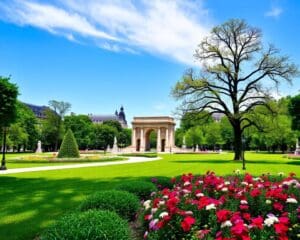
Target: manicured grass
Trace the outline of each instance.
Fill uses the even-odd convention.
[[[0,176],[0,237],[7,240],[20,239],[33,239],[36,234],[40,232],[53,221],[66,212],[74,210],[87,195],[99,190],[110,189],[114,187],[121,182],[127,182],[139,180],[147,180],[152,177],[157,176],[167,176],[171,177],[191,172],[195,174],[201,174],[209,170],[215,171],[218,174],[223,175],[232,173],[235,169],[241,169],[241,162],[236,162],[232,161],[233,153],[225,154],[177,154],[171,155],[167,154],[161,155],[162,160],[144,163],[139,163],[124,165],[62,170],[37,172]],[[277,174],[279,172],[295,172],[299,177],[300,173],[300,161],[284,158],[279,154],[263,154],[247,153],[247,171],[255,175],[259,175],[263,173]]]

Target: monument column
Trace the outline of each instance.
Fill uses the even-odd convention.
[[[135,150],[136,148],[136,128],[133,128],[132,131],[132,144],[131,144]]]
[[[172,149],[174,145],[174,130],[175,129],[171,128],[170,133],[170,140],[169,144],[170,148],[170,152],[172,152]]]
[[[144,130],[145,129],[141,128],[140,135],[140,151],[143,152],[145,151],[145,141]]]
[[[169,130],[167,126],[166,130],[165,139],[165,150],[166,152],[169,146]]]
[[[157,152],[161,152],[161,130],[162,129],[158,128],[157,135]]]

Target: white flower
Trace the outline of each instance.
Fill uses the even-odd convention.
[[[266,204],[272,204],[272,201],[268,199],[266,200]]]
[[[165,204],[165,201],[159,201],[158,206],[161,206]]]
[[[191,193],[191,191],[186,189],[184,189],[181,191],[185,194],[187,194]]]
[[[243,185],[247,186],[248,184],[248,183],[243,181],[242,183],[241,181],[241,185]]]
[[[292,203],[296,204],[299,202],[294,198],[287,198],[286,203]]]
[[[264,220],[264,224],[268,226],[269,227],[273,225],[274,223],[278,223],[279,222],[278,218],[273,215],[268,215],[268,217]]]
[[[206,206],[206,210],[209,210],[216,209],[216,208],[215,204],[210,204]]]
[[[202,193],[198,193],[197,192],[196,197],[200,198],[198,197],[203,197],[205,195]]]
[[[226,187],[224,187],[220,190],[223,192],[227,192],[228,190],[228,188]]]
[[[152,208],[151,211],[152,215],[153,214],[159,209],[155,208]]]
[[[168,199],[169,198],[166,194],[165,196],[164,194],[163,199]]]
[[[185,181],[187,182],[184,182],[184,186],[187,186],[191,184],[189,181]]]
[[[279,172],[278,174],[279,176],[283,176],[284,174],[284,172]]]
[[[148,200],[144,202],[143,205],[146,210],[150,208],[151,200]]]
[[[240,204],[244,204],[245,205],[249,203],[245,200],[241,200],[240,203]]]
[[[229,181],[225,181],[224,184],[226,185],[230,185],[230,182]]]
[[[201,180],[198,181],[199,184],[203,184],[203,181]]]
[[[164,212],[160,213],[159,217],[161,218],[165,218],[164,217],[169,215],[168,212]]]
[[[226,221],[221,224],[221,228],[229,227],[233,226],[232,225],[231,221],[228,220]]]

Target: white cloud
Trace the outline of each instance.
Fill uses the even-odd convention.
[[[265,13],[265,16],[270,17],[277,18],[282,14],[283,10],[282,8],[276,7],[273,6],[270,10]]]
[[[210,21],[208,12],[202,5],[202,0],[134,0],[57,0],[51,4],[45,4],[35,0],[15,0],[9,1],[5,4],[0,4],[0,15],[2,11],[10,21],[23,25],[28,25],[40,28],[63,35],[72,41],[78,36],[87,40],[95,40],[97,45],[105,49],[116,52],[124,51],[133,53],[140,52],[146,52],[158,55],[178,61],[187,64],[194,64],[193,54],[197,45],[206,34],[210,28]]]

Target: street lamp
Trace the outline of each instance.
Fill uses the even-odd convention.
[[[8,129],[8,127],[3,127],[3,137],[2,152],[2,158],[0,170],[7,170],[6,165],[5,157],[6,149],[6,137]]]
[[[242,138],[242,162],[243,166],[242,169],[245,170],[246,170],[245,163],[245,144],[246,140],[243,136]]]

